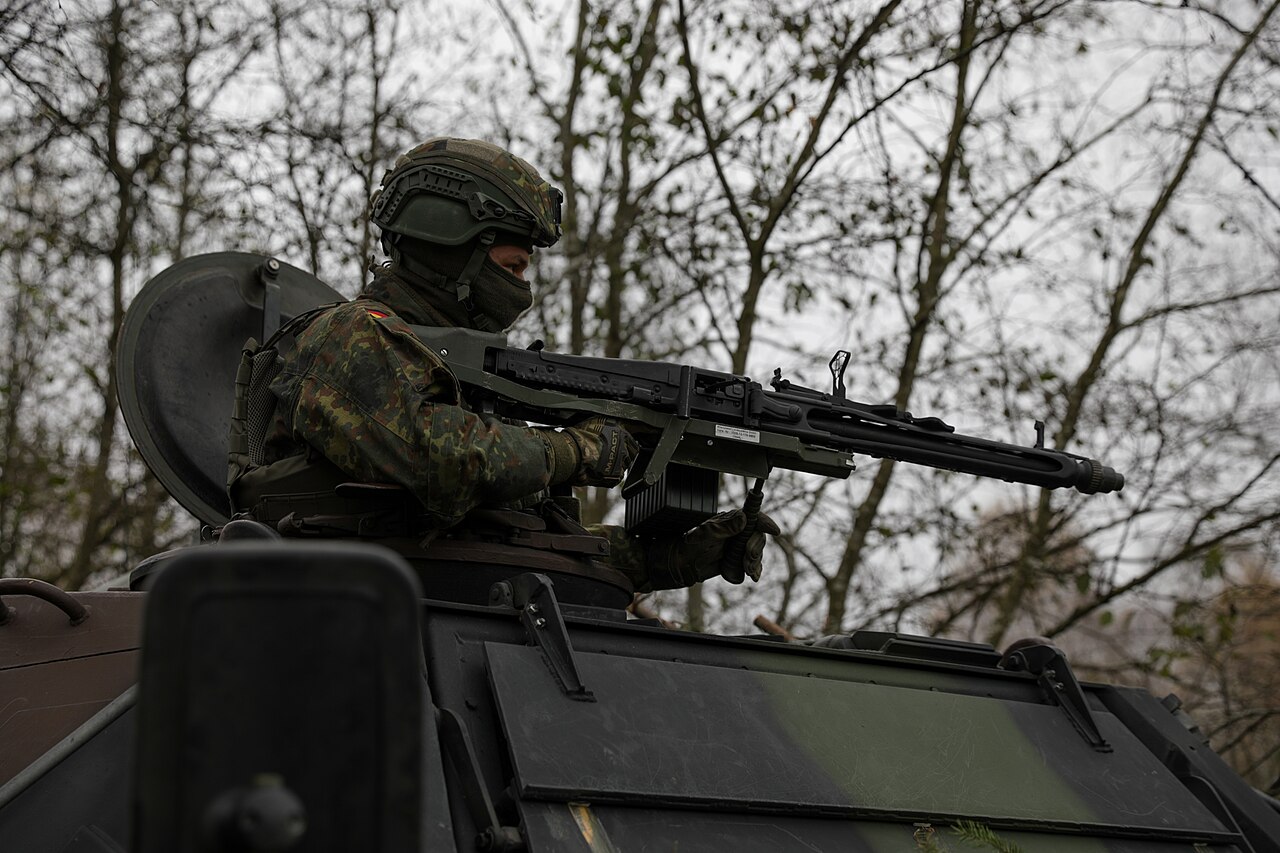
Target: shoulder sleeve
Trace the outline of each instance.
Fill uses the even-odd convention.
[[[461,407],[457,381],[437,356],[414,336],[405,323],[373,302],[355,301],[326,315],[298,336],[298,355],[293,361],[295,398],[292,403],[292,432],[358,481],[399,483],[413,492],[438,524],[448,527],[479,504],[517,500],[546,488],[550,475],[546,444],[532,428],[505,424],[494,418],[479,416]]]
[[[595,524],[585,526],[590,534],[606,538],[609,542],[610,552],[608,563],[611,567],[627,576],[637,591],[642,593],[653,591],[654,587],[648,571],[648,559],[643,541],[627,534],[624,528],[614,525]]]

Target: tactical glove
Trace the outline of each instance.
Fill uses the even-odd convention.
[[[612,487],[619,484],[639,450],[638,444],[622,424],[614,419],[597,416],[589,419],[576,426],[557,431],[548,429],[540,431],[547,446],[551,475],[549,484],[590,485]]]
[[[719,575],[723,569],[722,560],[726,546],[733,537],[745,529],[747,515],[739,509],[714,515],[683,535],[655,539],[646,546],[647,565],[650,584],[653,589],[682,588]],[[741,571],[757,582],[762,572],[762,555],[768,535],[778,536],[781,531],[775,522],[763,513],[758,513],[755,530],[748,538],[742,553]]]

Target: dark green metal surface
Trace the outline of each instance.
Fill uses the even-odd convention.
[[[250,336],[263,341],[263,332],[311,308],[344,298],[307,272],[263,256],[237,252],[224,252],[186,258],[148,280],[131,304],[120,333],[116,369],[120,404],[129,432],[143,458],[171,495],[186,509],[206,524],[221,524],[229,518],[230,508],[226,492],[227,438],[234,393],[234,379],[242,347]],[[264,275],[269,262],[277,265],[273,275]],[[278,288],[273,292],[265,285],[269,281]]]
[[[578,654],[579,668],[597,703],[568,702],[538,668],[534,649],[489,643],[488,665],[521,793],[531,798],[655,805],[695,804],[745,810],[942,820],[970,819],[1003,825],[1052,827],[1060,832],[1199,840],[1230,838],[1230,832],[1110,714],[1097,715],[1114,752],[1092,751],[1058,707],[922,690],[672,662],[621,660],[605,655]]]

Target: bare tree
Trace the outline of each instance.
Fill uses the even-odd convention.
[[[330,0],[302,5],[285,2],[273,3],[270,62],[280,106],[246,133],[267,168],[241,173],[240,194],[263,202],[247,219],[242,247],[288,257],[354,296],[374,259],[374,232],[367,220],[368,200],[396,155],[420,140],[413,128],[427,106],[428,89],[421,85],[420,67],[429,71],[433,40],[440,38],[421,17],[404,12],[397,0]],[[263,218],[272,224],[266,231],[254,228]]]
[[[1074,379],[1064,385],[1066,404],[1053,437],[1056,445],[1064,448],[1077,439],[1086,403],[1105,380],[1107,363],[1128,338],[1140,334],[1148,323],[1156,323],[1170,311],[1200,313],[1235,302],[1247,304],[1278,291],[1274,286],[1231,287],[1191,303],[1134,310],[1144,278],[1150,278],[1156,240],[1164,220],[1173,214],[1175,204],[1214,127],[1222,122],[1230,104],[1223,102],[1244,62],[1270,26],[1277,3],[1265,6],[1247,31],[1242,33],[1235,48],[1215,78],[1205,100],[1190,107],[1185,126],[1177,127],[1186,137],[1149,206],[1137,219],[1137,226],[1123,256],[1117,277],[1104,295],[1106,315],[1087,360]],[[994,643],[1002,640],[1033,576],[1052,528],[1061,523],[1062,514],[1054,508],[1049,492],[1041,493],[1032,525],[1013,577],[998,604],[998,617],[989,636]],[[1230,534],[1219,527],[1209,534],[1201,522],[1193,523],[1194,533],[1178,546],[1178,553],[1156,559],[1150,569],[1100,592],[1092,604],[1067,614],[1052,628],[1057,632],[1122,592],[1149,582],[1165,569],[1210,546],[1217,537]],[[1241,488],[1210,505],[1212,509],[1199,514],[1202,523],[1240,504],[1268,475],[1277,458],[1266,459]],[[1245,528],[1276,519],[1276,513],[1267,512],[1247,518]]]
[[[572,352],[595,352],[612,357],[682,358],[700,347],[701,333],[686,306],[697,299],[700,284],[673,255],[671,243],[687,224],[678,202],[673,204],[699,154],[696,143],[671,125],[670,115],[676,101],[673,8],[666,0],[597,4],[584,2],[575,5],[573,17],[563,22],[569,57],[567,76],[550,61],[555,56],[533,48],[530,18],[508,3],[496,4],[515,45],[515,59],[527,80],[535,121],[494,128],[493,135],[545,166],[552,183],[564,187],[566,219],[563,241],[538,264],[537,308],[520,327]],[[587,522],[601,521],[616,503],[616,494],[597,489],[588,490],[582,513]]]
[[[1002,121],[990,105],[1018,46],[1080,21],[1065,3],[965,3],[955,17],[952,5],[890,3],[856,16],[840,5],[819,12],[778,6],[766,37],[778,43],[779,66],[756,61],[743,80],[717,81],[714,95],[705,91],[688,41],[688,15],[682,16],[692,87],[692,118],[707,145],[726,213],[723,229],[738,234],[743,285],[726,288],[725,300],[736,318],[736,333],[726,338],[734,371],[744,371],[770,281],[778,291],[764,316],[831,301],[844,307],[888,293],[901,313],[880,349],[857,357],[875,372],[888,368],[888,395],[900,409],[911,405],[919,379],[930,370],[930,340],[945,328],[944,298],[991,266],[991,246],[1035,189],[1076,155],[1065,143],[1047,165],[1017,173],[996,158],[976,156],[970,147],[980,125]],[[843,626],[851,584],[880,521],[895,466],[885,461],[858,502],[839,563],[833,570],[814,569],[827,591],[827,631]],[[878,277],[855,287],[837,277],[839,264],[856,273],[884,264]],[[925,104],[944,114],[946,125],[921,127],[911,114]],[[1003,172],[999,186],[982,186],[972,179],[974,171],[988,165]],[[795,265],[821,272],[795,276]],[[769,43],[749,27],[747,37]]]
[[[58,334],[71,362],[49,360],[50,339],[43,340],[41,373],[62,392],[58,412],[30,414],[32,396],[20,394],[6,398],[8,428],[48,429],[65,437],[57,441],[72,488],[43,495],[42,511],[59,517],[59,530],[78,529],[72,541],[64,533],[42,544],[47,562],[38,572],[77,587],[102,568],[127,566],[132,558],[170,542],[173,511],[160,489],[142,479],[126,488],[142,469],[130,457],[120,434],[113,364],[116,335],[132,287],[189,235],[193,155],[206,140],[211,105],[256,49],[251,18],[224,4],[118,2],[35,5],[14,9],[3,48],[5,88],[14,96],[15,124],[4,153],[19,190],[9,195],[8,219],[33,238],[12,248],[19,304],[37,290],[60,293]],[[15,348],[10,368],[19,377],[22,358]],[[25,310],[16,322],[29,324],[32,314]],[[28,190],[20,186],[28,178],[41,179]],[[39,260],[36,253],[58,260],[55,266]],[[39,283],[25,276],[39,270]],[[18,537],[32,532],[18,525]]]

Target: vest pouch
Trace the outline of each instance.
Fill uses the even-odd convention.
[[[270,386],[283,370],[284,362],[279,349],[291,346],[289,336],[294,335],[320,314],[332,308],[332,304],[318,307],[293,317],[261,345],[252,337],[245,341],[235,379],[234,399],[228,434],[228,465],[227,482],[232,512],[243,511],[254,506],[253,493],[264,493],[274,490],[261,488],[259,477],[246,484],[245,479],[252,476],[264,461],[267,436],[276,414],[277,398]]]
[[[283,360],[275,347],[260,347],[255,339],[251,338],[244,345],[235,380],[235,394],[228,436],[228,485],[230,490],[251,469],[262,465],[265,451],[265,439],[276,410],[277,399],[270,386],[283,369]]]
[[[250,338],[245,343],[235,378],[233,409],[230,421],[228,437],[228,470],[227,479],[229,490],[234,488],[237,481],[261,459],[255,461],[251,456],[248,429],[248,405],[249,391],[253,370],[253,358],[260,348],[255,338]],[[235,511],[235,502],[233,498],[232,507]]]
[[[298,455],[279,460],[270,464],[252,467],[241,474],[229,487],[232,509],[237,512],[249,512],[256,519],[272,526],[290,512],[301,509],[297,507],[283,512],[279,512],[279,502],[305,497],[310,501],[328,500],[323,508],[313,503],[306,508],[327,514],[341,511],[347,504],[334,493],[338,486],[349,481],[351,477],[323,458],[308,459],[307,455]]]

